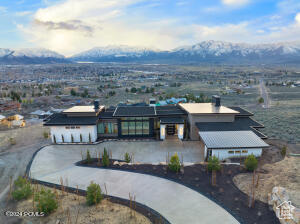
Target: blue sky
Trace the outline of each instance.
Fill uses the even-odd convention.
[[[0,48],[9,48],[40,47],[50,49],[66,55],[70,55],[94,47],[112,45],[122,45],[139,46],[162,49],[171,49],[183,45],[188,45],[207,40],[218,40],[234,42],[261,43],[292,41],[300,40],[300,0],[294,0],[15,0],[1,0],[0,5]]]

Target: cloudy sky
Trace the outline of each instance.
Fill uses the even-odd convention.
[[[217,40],[234,42],[263,43],[300,40],[300,0],[0,0],[0,48],[11,48],[40,47],[53,50],[68,56],[97,46],[118,45],[140,46],[168,50],[179,46],[192,44],[207,40]]]

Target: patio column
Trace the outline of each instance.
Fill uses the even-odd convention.
[[[181,141],[183,139],[184,133],[184,124],[179,124],[178,127],[178,137]]]
[[[165,139],[165,131],[166,125],[162,124],[160,126],[160,139],[163,140]]]

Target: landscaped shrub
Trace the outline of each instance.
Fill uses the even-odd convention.
[[[169,169],[174,172],[178,172],[180,169],[180,161],[178,156],[176,152],[171,158],[169,163],[168,166]]]
[[[253,171],[257,168],[258,164],[258,162],[256,158],[252,153],[251,155],[247,156],[247,158],[245,160],[245,166],[248,171]]]
[[[25,178],[21,177],[18,177],[18,179],[14,181],[14,189],[12,193],[13,198],[16,200],[26,199],[32,195],[32,190],[30,182]]]
[[[212,156],[214,157],[209,157],[208,162],[208,170],[211,171],[218,171],[222,168],[221,167],[219,160],[216,156]]]
[[[128,152],[126,152],[124,156],[124,159],[126,163],[130,163],[131,162],[131,158]]]
[[[260,105],[261,104],[264,103],[264,100],[261,96],[258,101]]]
[[[92,141],[91,138],[91,134],[89,132],[89,143],[93,142]]]
[[[284,147],[283,146],[281,150],[281,154],[284,158],[285,156],[287,151],[287,147],[285,146]]]
[[[39,192],[35,194],[34,199],[37,203],[37,210],[46,214],[49,214],[56,209],[57,209],[58,205],[58,202],[54,193],[53,193],[48,189],[49,190],[45,190],[43,187]]]
[[[92,183],[88,186],[87,190],[86,201],[88,205],[99,204],[97,203],[101,202],[102,198],[102,194],[101,189],[99,185],[100,184],[98,184],[91,182]]]
[[[89,150],[87,150],[86,157],[86,162],[89,164],[92,162],[91,157]]]
[[[16,142],[15,138],[10,137],[9,140],[11,145],[15,145],[16,143]]]
[[[102,163],[104,167],[108,167],[109,165],[109,156],[107,151],[104,147],[104,151],[102,157]]]
[[[45,139],[49,138],[49,133],[45,131],[44,133],[43,131],[43,135]]]

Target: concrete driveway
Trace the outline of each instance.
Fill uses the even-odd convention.
[[[74,163],[80,159],[80,150],[83,146],[79,147],[67,146],[48,146],[38,152],[32,164],[30,171],[31,177],[35,179],[52,183],[59,184],[61,177],[68,182],[68,186],[76,188],[77,186],[81,189],[85,190],[91,181],[99,183],[104,190],[104,183],[106,184],[109,196],[110,195],[128,199],[129,193],[136,196],[136,201],[145,205],[157,211],[172,223],[176,224],[197,223],[214,223],[233,224],[239,222],[225,210],[210,200],[193,190],[180,184],[161,178],[148,175],[122,171],[82,167],[75,166]],[[92,151],[98,149],[96,145],[89,148]],[[125,147],[127,143],[122,143],[123,147]],[[142,147],[141,152],[147,150]],[[122,150],[129,150],[126,147]],[[118,150],[122,149],[120,145]]]

